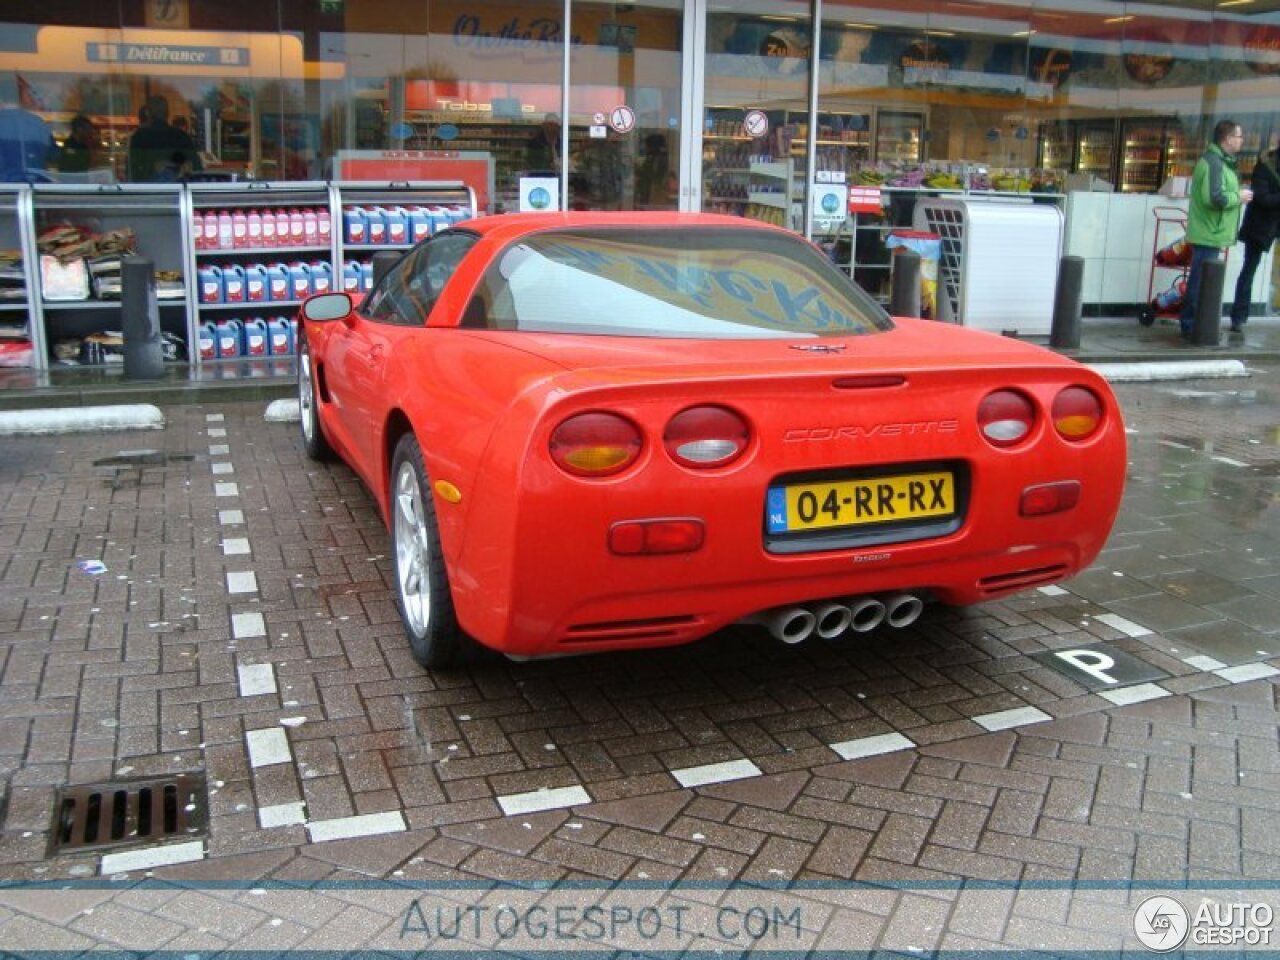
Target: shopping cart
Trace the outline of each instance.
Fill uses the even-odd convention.
[[[1145,327],[1152,326],[1157,318],[1176,318],[1181,311],[1190,266],[1192,249],[1186,241],[1187,212],[1181,208],[1158,206],[1153,208],[1155,223],[1152,248],[1152,266],[1145,304],[1139,309],[1138,322]]]

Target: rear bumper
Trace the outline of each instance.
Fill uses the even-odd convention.
[[[540,550],[539,568],[544,571],[563,564],[576,572],[563,578],[547,577],[532,569],[519,578],[509,600],[500,604],[510,615],[494,619],[495,604],[456,604],[462,625],[483,643],[504,652],[526,656],[674,645],[695,641],[731,624],[773,607],[907,591],[952,605],[967,605],[1067,579],[1091,562],[1103,545],[1104,536],[1067,536],[1064,529],[1046,542],[1043,530],[1036,546],[1010,539],[979,545],[962,533],[939,541],[859,551],[780,557],[759,553],[748,563],[731,549],[709,549],[690,555],[617,557],[598,549],[589,570],[578,565],[576,555],[555,556]]]

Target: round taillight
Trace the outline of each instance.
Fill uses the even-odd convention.
[[[684,410],[669,421],[663,435],[664,447],[673,460],[684,466],[694,468],[712,468],[725,466],[736,460],[747,447],[750,436],[748,425],[742,417],[727,408],[715,406],[700,406]]]
[[[1011,390],[1001,390],[989,394],[981,403],[978,410],[979,427],[983,435],[989,442],[998,447],[1007,447],[1019,443],[1030,434],[1035,418],[1034,408],[1029,399],[1022,394]]]
[[[573,416],[559,425],[552,434],[549,444],[549,452],[554,462],[568,473],[585,477],[604,477],[620,472],[636,460],[641,451],[642,439],[640,432],[630,421],[616,414],[600,412],[591,412]]]
[[[1077,385],[1063,389],[1055,398],[1052,407],[1052,421],[1057,432],[1065,439],[1071,441],[1078,441],[1086,439],[1096,431],[1102,422],[1103,408],[1101,400],[1089,389]]]

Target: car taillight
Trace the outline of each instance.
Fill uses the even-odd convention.
[[[983,435],[989,442],[998,447],[1007,447],[1017,444],[1028,436],[1034,424],[1035,412],[1030,400],[1020,393],[1010,390],[1001,390],[989,394],[981,403],[978,410],[979,427]]]
[[[673,417],[664,431],[663,442],[668,454],[680,465],[695,468],[707,468],[722,467],[736,460],[747,447],[750,436],[749,427],[742,417],[728,409],[716,406],[701,406],[687,409]]]
[[[1070,441],[1078,441],[1086,439],[1094,433],[1102,422],[1103,408],[1101,400],[1089,389],[1077,385],[1063,389],[1055,398],[1052,407],[1052,420],[1055,428],[1061,437]]]
[[[604,477],[620,472],[636,460],[642,448],[642,439],[639,430],[628,420],[616,414],[600,412],[592,412],[573,416],[559,425],[552,434],[549,444],[549,452],[554,462],[569,473],[585,477]]]

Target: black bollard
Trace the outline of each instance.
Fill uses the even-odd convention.
[[[395,265],[402,257],[401,252],[384,250],[376,253],[372,256],[372,282],[375,287],[391,267]]]
[[[1198,346],[1216,346],[1219,342],[1226,267],[1223,259],[1206,260],[1202,266],[1198,298],[1195,307],[1191,342]]]
[[[919,254],[907,249],[900,249],[893,254],[892,284],[889,311],[892,316],[921,317],[921,258]]]
[[[122,328],[125,380],[151,380],[164,378],[163,353],[152,261],[141,257],[129,256],[122,259]]]
[[[1082,291],[1085,261],[1081,256],[1065,255],[1060,260],[1054,303],[1050,341],[1050,347],[1075,349],[1080,346],[1082,306]]]

